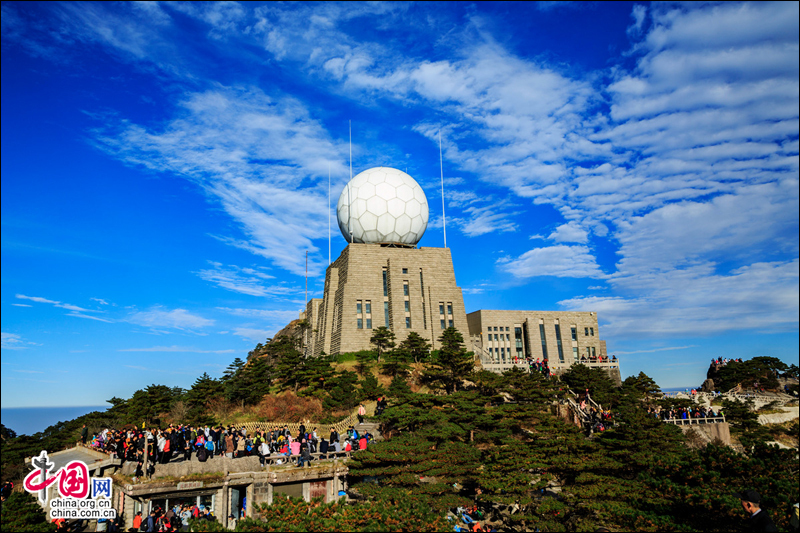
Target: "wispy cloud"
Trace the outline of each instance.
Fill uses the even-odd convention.
[[[80,312],[97,312],[97,311],[80,307],[75,305],[58,301],[47,299],[48,298],[27,296],[22,294],[16,294],[15,298],[29,300],[39,303],[43,303],[50,304],[56,307],[66,309],[71,311]]]
[[[88,319],[108,323],[113,323],[114,321],[112,320],[98,317],[84,314],[83,313],[73,312],[65,315],[68,316]]]
[[[277,266],[299,275],[304,274],[304,258],[306,249],[311,253],[309,268],[313,275],[318,273],[324,264],[313,241],[327,235],[327,175],[330,164],[338,185],[346,174],[343,158],[346,148],[342,142],[333,139],[300,101],[285,95],[272,97],[255,88],[218,87],[203,92],[186,94],[173,121],[157,131],[124,121],[96,131],[95,146],[125,162],[157,172],[169,172],[187,179],[198,185],[236,221],[245,238],[223,237],[226,241],[270,260]]]
[[[297,296],[299,289],[269,282],[267,282],[275,277],[258,268],[242,268],[235,265],[224,265],[220,263],[209,261],[211,268],[195,272],[200,278],[213,283],[222,288],[236,292],[253,296]]]
[[[255,342],[264,342],[273,335],[274,331],[270,331],[256,328],[239,327],[234,329],[233,334]]]
[[[600,269],[587,246],[577,246],[557,245],[548,247],[535,248],[526,252],[515,259],[505,258],[497,261],[501,270],[509,273],[518,278],[528,278],[540,276],[547,276],[577,278],[603,278],[607,277]]]
[[[218,354],[233,353],[238,351],[233,349],[219,350],[204,350],[192,347],[178,346],[174,345],[172,346],[159,346],[144,348],[133,348],[119,349],[120,352],[167,352],[190,353],[213,353]]]
[[[169,310],[162,307],[154,307],[147,311],[140,311],[130,314],[127,319],[128,322],[158,330],[171,329],[186,331],[191,331],[213,325],[216,321],[192,313],[184,309],[175,309]]]
[[[622,351],[616,350],[615,353],[619,355],[620,354],[628,355],[646,353],[653,353],[665,351],[670,351],[687,349],[696,347],[696,345],[688,345],[684,346],[666,347],[654,349],[646,350],[626,351]]]
[[[1,332],[1,345],[2,349],[7,350],[18,350],[27,348],[26,343],[20,335],[6,332]]]

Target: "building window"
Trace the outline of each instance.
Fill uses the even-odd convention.
[[[595,347],[593,347],[591,348],[592,352],[592,357],[596,357],[596,352]]]
[[[577,328],[575,327],[571,327],[571,333],[572,341],[577,341]]]
[[[543,324],[539,324],[540,333],[542,348],[543,356],[543,360],[548,360],[547,348],[546,341],[544,325]]]
[[[405,300],[404,303],[405,308],[405,312],[410,312],[410,302],[407,300]]]
[[[506,336],[506,340],[510,342],[510,334],[507,333]]]
[[[357,314],[362,314],[362,303],[361,301],[357,301]]]
[[[579,351],[578,347],[573,347],[573,353],[574,361],[577,363],[579,360]]]
[[[402,271],[403,274],[407,274],[408,273],[408,269],[407,268],[403,268]]]
[[[591,351],[590,347],[586,347],[586,354],[587,358],[591,357]]]
[[[357,328],[359,329],[363,329],[363,319],[361,318],[357,318]]]
[[[590,335],[593,336],[594,336],[594,331],[593,327],[591,328],[590,329]]]
[[[559,362],[564,364],[564,357],[561,338],[560,325],[555,323],[556,338],[557,342],[557,347],[559,358]]]
[[[389,326],[389,304],[388,302],[384,302],[385,327],[386,325],[387,329]]]
[[[447,313],[448,315],[452,315],[453,313],[452,308],[452,304],[448,303],[447,308]]]
[[[406,322],[406,328],[410,329],[411,327],[411,318],[410,316],[406,316],[405,318]]]
[[[383,269],[383,294],[385,297],[388,296],[388,287],[387,270]]]
[[[499,336],[498,334],[494,334],[494,339],[495,341],[499,341]]]
[[[442,330],[446,329],[446,323],[444,319],[441,319],[440,322],[441,328]]]
[[[420,271],[420,283],[421,295],[423,299],[424,297],[424,285],[423,274],[421,270]]]
[[[366,321],[366,328],[368,329],[372,329],[372,320],[371,318],[367,318]]]
[[[587,328],[589,327],[585,328],[585,336],[588,336],[589,334],[589,328]]]
[[[403,291],[404,296],[409,296],[409,291],[408,282],[406,281],[403,286]]]
[[[367,301],[366,303],[365,301],[365,313],[367,314],[371,314],[371,301]]]
[[[449,321],[448,319],[448,324],[450,328],[454,327],[454,324],[452,319],[450,319]]]

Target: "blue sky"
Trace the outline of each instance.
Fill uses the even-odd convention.
[[[7,2],[2,7],[2,406],[98,405],[154,382],[188,387],[202,371],[215,375],[294,318],[303,306],[305,253],[309,252],[310,296],[320,297],[328,257],[328,168],[332,169],[334,202],[348,177],[348,120],[353,122],[353,173],[382,164],[406,170],[426,189],[432,219],[420,246],[443,245],[437,133],[442,131],[448,239],[467,309],[596,310],[610,352],[621,356],[623,376],[645,371],[666,388],[701,383],[710,357],[772,356],[798,362],[798,3],[653,4],[627,3],[424,3],[420,4],[56,3]],[[346,245],[333,222],[333,258]]]

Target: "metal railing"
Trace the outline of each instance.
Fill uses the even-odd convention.
[[[681,419],[683,418],[664,419],[663,422],[676,425],[690,425],[709,424],[724,423],[726,422],[724,414],[723,416],[707,417],[700,417]]]

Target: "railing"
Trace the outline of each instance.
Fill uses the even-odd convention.
[[[357,416],[352,413],[340,421],[332,424],[306,423],[288,423],[276,421],[274,422],[251,422],[234,425],[237,430],[243,427],[247,430],[248,436],[258,431],[268,431],[274,428],[283,428],[285,425],[293,435],[297,434],[301,425],[305,425],[306,431],[311,431],[314,427],[320,427],[322,432],[327,432],[331,426],[340,434],[344,434],[349,426],[353,426],[357,424]]]
[[[615,360],[608,359],[600,360],[599,358],[594,360],[590,359],[583,359],[572,364],[581,364],[590,367],[601,367],[616,368],[619,364],[619,359],[613,359]]]
[[[329,451],[325,453],[317,452],[311,454],[312,460],[321,461],[332,461],[345,460],[350,458],[355,451],[344,451],[336,452]],[[300,455],[283,455],[274,453],[269,456],[264,457],[264,464],[275,465],[288,465],[292,463],[297,463],[302,456]]]
[[[726,422],[724,415],[720,416],[710,417],[700,417],[681,419],[683,418],[664,419],[663,422],[678,425],[713,424]]]

